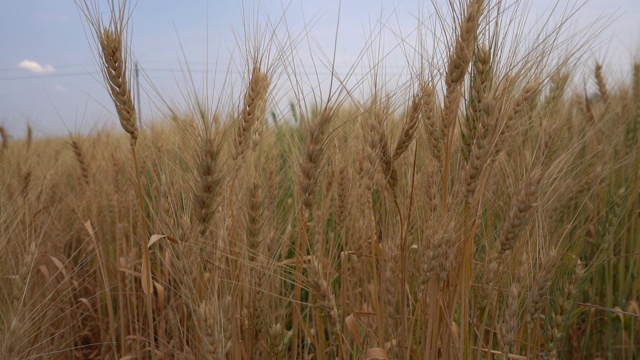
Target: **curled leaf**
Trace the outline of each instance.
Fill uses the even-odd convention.
[[[150,238],[147,245],[147,248],[150,248],[153,244],[162,239],[166,239],[172,242],[177,243],[177,240],[171,236],[165,235],[153,234]]]
[[[347,328],[352,335],[356,340],[361,347],[362,345],[360,335],[359,326],[358,326],[356,317],[353,313],[346,317],[345,322]]]
[[[390,359],[388,355],[387,351],[381,348],[369,348],[365,353],[365,357],[364,355],[365,360],[388,360]]]

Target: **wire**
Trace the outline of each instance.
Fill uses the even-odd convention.
[[[91,71],[71,72],[51,74],[29,75],[12,76],[0,77],[0,81],[31,80],[66,77],[87,76],[100,74],[100,71]],[[205,70],[201,69],[195,69],[191,68],[189,71],[193,73],[226,73],[241,74],[241,71],[225,69],[209,69]],[[147,68],[141,67],[142,72],[157,72],[178,73],[185,72],[185,69],[171,68]],[[332,74],[328,71],[320,71],[312,73],[314,74],[325,76]],[[311,74],[311,71],[299,71],[299,73],[307,75]],[[363,73],[369,70],[363,67],[358,70]],[[62,66],[59,68],[71,67],[73,66]],[[398,72],[394,72],[393,74],[398,74]]]
[[[95,64],[87,63],[89,64],[77,64],[55,65],[54,68],[57,69],[61,69],[80,68],[84,69],[88,68],[91,68],[95,66]],[[6,67],[0,68],[0,72],[22,71],[24,71],[25,70],[21,68],[15,67]]]
[[[97,71],[84,71],[82,72],[68,73],[64,73],[44,75],[36,75],[20,76],[4,77],[0,77],[0,81],[24,80],[45,79],[50,78],[67,77],[82,76],[95,75],[100,73]]]

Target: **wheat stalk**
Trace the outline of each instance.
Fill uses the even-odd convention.
[[[33,128],[29,125],[27,125],[26,144],[27,151],[29,151],[31,149],[33,141]]]
[[[2,126],[0,126],[0,138],[2,142],[0,147],[4,153],[4,151],[7,151],[9,144],[9,137],[8,133],[4,127]]]

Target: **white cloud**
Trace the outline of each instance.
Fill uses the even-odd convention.
[[[66,91],[66,87],[62,85],[55,85],[53,88],[54,91],[59,92],[64,92]]]
[[[36,73],[51,73],[55,71],[55,69],[52,65],[46,64],[47,65],[42,65],[35,61],[29,60],[24,60],[17,64],[17,67],[23,69]]]

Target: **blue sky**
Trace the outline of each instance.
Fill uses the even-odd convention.
[[[133,53],[145,73],[142,101],[143,119],[151,115],[159,118],[154,102],[158,91],[164,99],[182,99],[180,89],[184,90],[181,68],[186,62],[194,71],[194,80],[199,83],[206,78],[221,91],[220,81],[231,67],[231,74],[241,73],[243,51],[237,46],[243,32],[243,12],[248,19],[259,18],[263,25],[268,17],[273,23],[281,19],[286,6],[286,25],[280,25],[281,35],[287,28],[290,35],[304,33],[308,35],[298,50],[299,71],[312,83],[313,61],[323,61],[322,52],[331,56],[339,7],[338,0],[315,1],[301,0],[286,2],[278,0],[249,1],[163,0],[138,0],[132,19]],[[21,137],[28,122],[40,136],[80,131],[85,133],[106,126],[117,126],[110,101],[104,88],[92,54],[92,46],[87,40],[82,21],[73,0],[3,0],[3,10],[0,15],[0,123],[15,137]],[[344,72],[355,63],[365,40],[380,17],[388,19],[384,41],[386,50],[394,48],[396,38],[406,36],[416,29],[416,17],[420,14],[427,19],[433,12],[431,1],[409,0],[342,0],[336,62],[337,69]],[[640,60],[640,0],[592,0],[587,2],[574,19],[574,28],[580,28],[604,17],[609,26],[597,39],[597,48],[587,53],[589,61],[601,60],[614,77],[623,78],[633,60]],[[555,4],[556,0],[532,0],[530,15],[538,19]],[[397,49],[388,59],[389,72],[399,71],[405,64],[401,49]],[[370,58],[366,57],[355,67],[365,72]],[[571,0],[559,0],[561,7],[578,2]],[[320,64],[319,74],[327,73],[326,69]],[[147,80],[151,81],[157,90],[152,89]],[[97,0],[105,8],[105,0]]]

